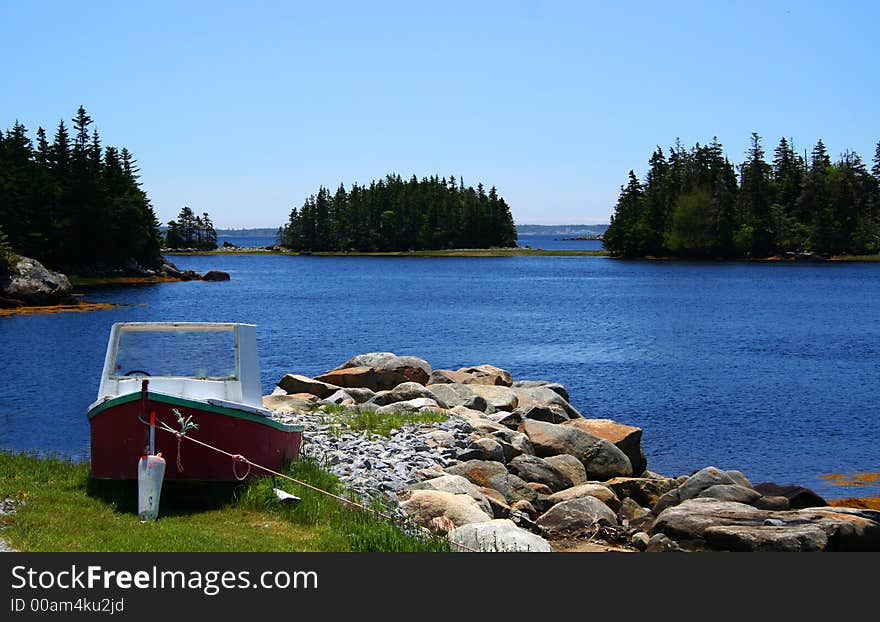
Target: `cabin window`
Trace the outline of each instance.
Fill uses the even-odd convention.
[[[142,376],[159,377],[183,377],[214,380],[236,380],[235,336],[232,330],[216,329],[212,330],[187,328],[155,330],[138,328],[120,330],[118,345],[111,375],[116,378]]]

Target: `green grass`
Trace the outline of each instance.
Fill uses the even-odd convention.
[[[449,551],[447,540],[437,537],[415,537],[404,532],[411,526],[400,526],[281,478],[271,477],[255,478],[244,484],[165,484],[162,491],[158,521],[141,524],[137,515],[137,482],[102,481],[90,479],[88,464],[0,452],[0,498],[13,498],[22,502],[14,513],[0,516],[0,536],[16,549],[24,551],[298,551]],[[292,463],[288,475],[317,487],[345,496],[337,478],[309,459]],[[294,505],[277,503],[272,488],[281,488],[303,499]]]
[[[440,423],[447,420],[448,416],[442,413],[434,411],[413,412],[409,411],[404,411],[396,413],[379,413],[374,409],[358,407],[352,408],[336,405],[323,405],[315,408],[315,412],[323,412],[330,416],[323,418],[322,423],[331,425],[338,424],[333,432],[340,432],[344,429],[360,433],[365,432],[369,435],[390,436],[392,432],[399,429],[405,425],[415,425]]]

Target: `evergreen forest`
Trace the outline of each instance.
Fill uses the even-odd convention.
[[[516,247],[516,231],[509,207],[493,186],[487,193],[481,183],[475,188],[466,185],[461,179],[434,176],[417,179],[415,175],[408,180],[392,174],[365,187],[355,184],[348,190],[341,184],[334,194],[323,186],[313,195],[306,199],[301,208],[292,210],[287,224],[278,230],[279,245],[299,251],[346,251],[365,252],[505,247]]]
[[[147,195],[141,188],[136,161],[128,149],[102,145],[99,134],[86,110],[80,105],[70,127],[61,119],[50,142],[43,127],[37,129],[34,142],[29,136],[27,128],[17,120],[10,129],[0,133],[0,254],[7,260],[12,250],[22,255],[35,258],[53,269],[81,273],[135,266],[152,268],[161,262],[159,225]]]
[[[781,138],[768,163],[759,135],[754,132],[744,161],[735,167],[724,154],[716,138],[708,145],[697,144],[688,151],[678,142],[665,153],[658,147],[649,160],[649,170],[642,181],[630,170],[627,183],[622,186],[611,224],[604,236],[604,247],[614,255],[629,257],[660,256],[737,258],[742,257],[764,258],[791,252],[810,252],[825,256],[874,254],[880,252],[880,147],[878,143],[870,171],[857,153],[846,151],[833,163],[821,139],[808,154],[798,154],[791,139]]]

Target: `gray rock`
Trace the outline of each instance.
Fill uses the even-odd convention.
[[[598,524],[609,525],[617,525],[617,517],[610,508],[595,497],[587,496],[563,502],[555,505],[537,519],[537,523],[545,532],[553,536],[578,534]]]
[[[466,448],[458,453],[458,459],[464,461],[475,460],[505,462],[505,457],[504,450],[499,442],[493,439],[487,438],[481,438],[470,441]]]
[[[415,522],[424,526],[429,526],[432,519],[443,516],[448,519],[456,526],[487,521],[492,519],[481,507],[479,503],[467,494],[455,494],[443,491],[429,490],[415,490],[409,499],[401,503],[401,508],[412,517]]]
[[[457,373],[466,375],[467,377],[463,382],[467,384],[493,385],[498,386],[510,387],[512,383],[512,379],[511,374],[507,371],[491,365],[480,365],[470,367],[460,368]]]
[[[559,454],[554,456],[548,456],[544,458],[546,462],[566,475],[571,482],[575,486],[586,483],[588,480],[586,470],[582,463],[575,457],[569,454]]]
[[[521,455],[508,462],[508,470],[527,482],[534,482],[546,484],[552,491],[558,491],[572,487],[572,480],[558,469],[541,458],[530,455]]]
[[[479,488],[463,477],[449,474],[443,475],[413,484],[408,487],[411,490],[434,490],[446,492],[454,494],[465,494],[473,498],[487,515],[492,516],[494,512],[489,501]]]
[[[537,493],[533,490],[519,477],[509,473],[504,465],[498,462],[475,460],[472,460],[446,468],[447,472],[456,475],[461,475],[476,485],[496,490],[502,495],[508,505],[514,503],[523,498],[531,503],[537,502]]]
[[[561,454],[571,454],[582,462],[589,478],[602,481],[621,476],[629,476],[633,473],[630,461],[620,449],[610,442],[591,435],[577,428],[531,420],[524,420],[520,428],[529,438],[538,456],[543,457]]]
[[[642,430],[637,427],[626,425],[610,419],[590,419],[576,418],[566,424],[580,429],[588,433],[613,443],[629,458],[633,469],[633,475],[641,475],[647,469],[647,460],[641,446]]]
[[[491,411],[486,412],[504,411],[511,412],[517,407],[518,399],[514,391],[508,387],[492,385],[473,384],[463,385],[470,388],[475,393],[485,399]]]
[[[654,513],[659,515],[666,509],[686,500],[695,498],[703,491],[713,486],[723,484],[737,484],[737,480],[742,481],[740,472],[729,473],[712,466],[702,469],[688,478],[681,486],[663,495],[657,502],[653,508]]]
[[[429,384],[426,388],[447,405],[450,409],[459,406],[479,411],[485,413],[488,407],[486,400],[480,396],[468,385],[457,383],[449,383],[447,384]]]
[[[471,523],[455,529],[448,534],[448,538],[452,543],[465,547],[470,550],[477,550],[485,552],[552,552],[552,548],[546,540],[515,525],[512,521],[505,519],[497,519],[482,523]]]
[[[0,277],[0,297],[20,301],[28,305],[49,305],[74,302],[72,295],[72,286],[68,278],[63,274],[49,270],[38,261],[29,257],[18,256],[11,266],[8,274]]]
[[[665,510],[656,518],[651,533],[662,533],[689,548],[707,548],[715,550],[790,551],[828,550],[832,551],[880,551],[880,524],[862,511],[840,512],[833,508],[813,508],[785,511],[761,510],[745,504],[706,498],[693,498]]]
[[[570,419],[578,419],[582,418],[581,413],[576,409],[566,400],[562,398],[559,394],[545,386],[540,386],[531,388],[511,388],[518,400],[519,405],[523,407],[530,405],[535,405],[555,406],[560,408],[567,414]]]
[[[601,484],[595,483],[586,483],[556,492],[548,497],[548,502],[552,505],[588,496],[596,498],[605,504],[614,512],[618,512],[621,506],[621,502],[611,489]]]
[[[415,382],[423,385],[427,384],[432,372],[431,366],[423,359],[412,356],[396,356],[385,361],[377,370],[381,385],[390,389],[402,383],[409,382]]]
[[[515,388],[521,388],[528,389],[542,387],[552,390],[565,400],[570,401],[569,393],[563,385],[557,382],[537,380],[526,380],[522,381],[516,381],[511,385]]]

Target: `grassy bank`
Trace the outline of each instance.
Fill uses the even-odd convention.
[[[17,550],[30,551],[438,551],[449,550],[445,539],[419,539],[371,514],[279,478],[259,478],[244,484],[165,484],[161,495],[159,521],[141,524],[137,515],[137,483],[91,480],[88,465],[63,460],[0,452],[0,498],[19,500],[16,512],[0,516],[0,536]],[[292,464],[290,476],[336,494],[343,494],[337,478],[307,459]],[[275,486],[300,497],[303,501],[291,505],[278,503],[272,490]]]

